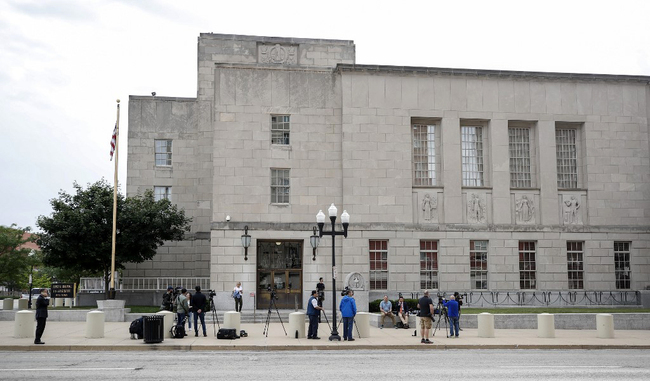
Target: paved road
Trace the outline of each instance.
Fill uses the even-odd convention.
[[[236,351],[214,352],[66,352],[62,353],[44,352],[0,352],[0,379],[29,380],[40,378],[51,380],[128,380],[194,379],[201,378],[236,380],[386,380],[400,375],[409,380],[440,379],[459,380],[587,380],[591,381],[619,379],[630,380],[650,380],[650,353],[645,350],[468,350],[332,351],[244,352]]]

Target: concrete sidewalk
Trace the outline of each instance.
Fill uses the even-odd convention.
[[[295,339],[295,333],[288,332],[286,336],[280,323],[270,323],[268,337],[263,336],[264,324],[242,324],[241,329],[245,330],[250,336],[234,340],[219,340],[215,337],[212,324],[208,325],[208,337],[195,337],[192,330],[184,339],[167,338],[160,344],[145,344],[143,340],[131,340],[128,331],[131,322],[105,322],[105,337],[98,339],[85,339],[85,322],[48,322],[42,339],[46,345],[33,345],[33,338],[14,338],[14,321],[1,321],[0,326],[0,351],[135,351],[158,350],[191,350],[195,351],[218,350],[265,351],[278,350],[325,350],[370,349],[394,350],[401,349],[558,349],[650,349],[650,330],[616,331],[613,339],[598,339],[595,330],[555,330],[556,338],[537,338],[537,330],[514,329],[510,330],[495,330],[495,338],[479,338],[477,329],[463,329],[460,338],[446,338],[446,331],[437,331],[432,345],[420,344],[420,336],[413,337],[414,328],[408,329],[370,328],[370,338],[357,338],[356,330],[354,342],[338,341],[329,342],[328,338],[330,333],[327,324],[322,323],[319,328],[320,340]],[[289,327],[286,322],[285,327],[288,331]]]

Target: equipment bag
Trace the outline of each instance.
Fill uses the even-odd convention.
[[[184,338],[186,335],[185,327],[185,323],[187,320],[187,316],[186,318],[185,316],[181,322],[177,322],[177,324],[172,326],[170,330],[170,331],[172,338],[179,339]]]
[[[139,318],[132,321],[132,322],[129,329],[129,333],[131,334],[131,339],[142,339],[143,337],[143,318]]]
[[[217,334],[217,338],[220,339],[238,339],[239,337],[236,333],[236,329],[234,329],[220,328]]]

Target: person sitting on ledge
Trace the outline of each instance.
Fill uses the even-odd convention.
[[[409,312],[407,303],[405,302],[403,297],[401,295],[398,302],[398,316],[402,323],[404,329],[408,329],[409,327],[408,321],[409,317]]]
[[[383,329],[384,323],[384,321],[386,317],[390,317],[391,320],[394,327],[397,328],[394,314],[392,312],[392,303],[388,300],[388,296],[384,295],[383,301],[380,303],[381,321],[380,329]]]

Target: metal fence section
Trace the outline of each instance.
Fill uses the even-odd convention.
[[[642,305],[640,292],[636,291],[523,291],[501,292],[497,291],[495,292],[472,292],[462,293],[464,300],[463,307],[496,307],[519,306],[524,307],[547,306],[559,307],[574,306],[633,306]],[[439,293],[438,296],[445,296],[445,293]]]
[[[197,285],[204,289],[210,289],[210,277],[127,277],[125,278],[117,279],[116,290],[123,291],[157,291],[166,290],[168,286],[175,287],[184,287],[188,289],[193,289]],[[81,278],[81,286],[80,288],[82,292],[104,292],[104,280],[101,278]]]

